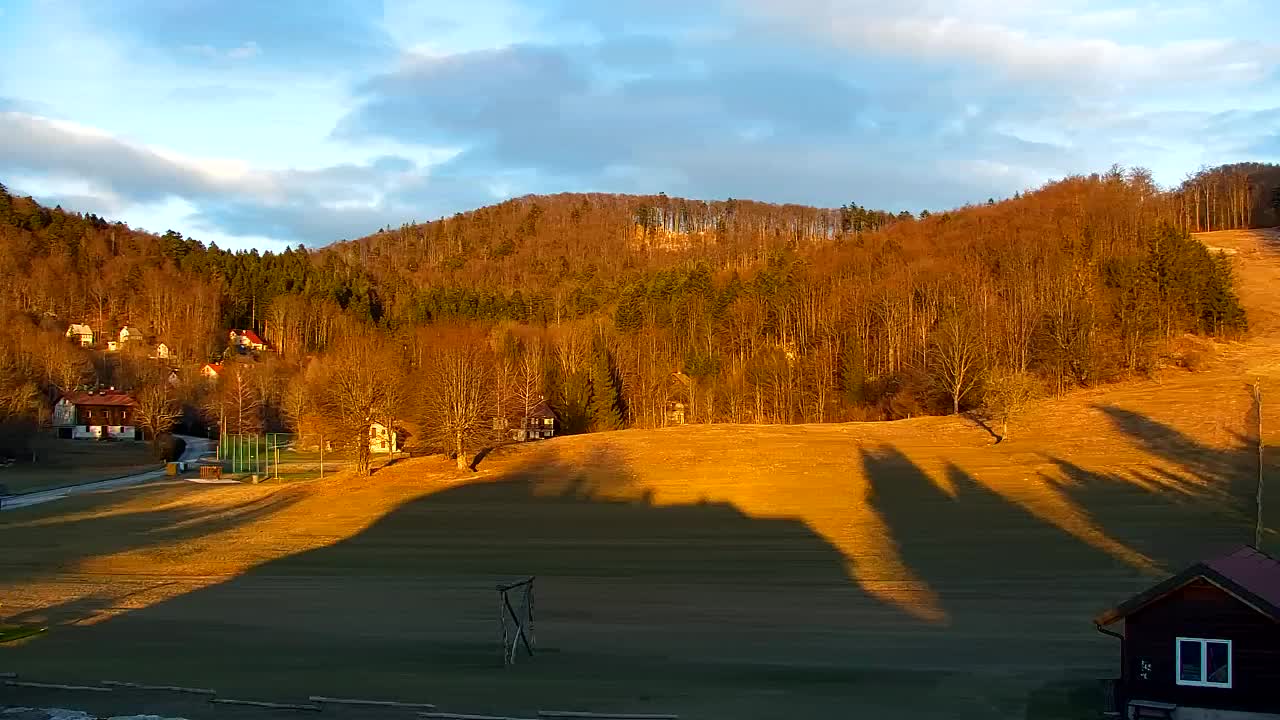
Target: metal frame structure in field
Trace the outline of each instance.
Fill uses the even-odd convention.
[[[496,586],[499,599],[499,614],[503,660],[504,666],[514,665],[518,647],[522,644],[528,657],[532,657],[535,640],[533,628],[534,592],[535,577],[531,577],[509,584],[500,584]],[[516,602],[512,603],[514,595]]]
[[[293,435],[288,433],[246,434],[233,434],[227,433],[220,436],[217,450],[219,461],[227,466],[230,473],[253,473],[270,477],[273,469],[278,473],[280,451],[292,445]]]

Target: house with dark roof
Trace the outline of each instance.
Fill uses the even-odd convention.
[[[1116,687],[1115,714],[1128,718],[1155,718],[1237,720],[1280,720],[1280,561],[1252,547],[1243,547],[1220,557],[1196,564],[1094,618],[1097,630],[1120,639],[1122,675]]]
[[[513,438],[519,442],[551,438],[555,435],[557,418],[553,410],[544,398],[538,402],[523,419],[521,426],[510,431]]]
[[[54,406],[51,420],[59,437],[74,439],[140,439],[135,417],[136,401],[128,394],[113,389],[67,393]]]

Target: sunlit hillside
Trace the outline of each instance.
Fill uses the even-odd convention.
[[[1234,251],[1238,287],[1251,319],[1252,338],[1215,345],[1202,371],[1164,368],[1152,379],[1040,401],[1017,419],[1002,443],[970,419],[951,417],[880,423],[782,426],[704,425],[583,435],[500,449],[482,460],[476,475],[459,475],[438,457],[404,461],[366,478],[280,486],[200,486],[178,483],[89,496],[7,515],[0,529],[0,616],[11,622],[47,622],[51,632],[5,650],[5,662],[45,677],[96,681],[105,677],[214,686],[270,699],[325,691],[419,697],[462,711],[506,711],[559,704],[620,710],[669,709],[700,717],[776,717],[790,707],[822,713],[858,697],[864,709],[912,698],[898,716],[941,712],[982,718],[994,706],[1014,717],[1077,717],[1077,680],[1110,676],[1119,660],[1113,641],[1092,631],[1092,615],[1202,555],[1253,540],[1257,459],[1249,382],[1261,382],[1267,445],[1280,443],[1280,306],[1271,293],[1280,274],[1274,235],[1236,231],[1201,236],[1210,246]],[[493,583],[527,575],[539,576],[538,639],[543,652],[515,673],[497,669]]]

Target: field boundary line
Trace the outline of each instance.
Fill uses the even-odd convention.
[[[107,686],[141,690],[174,692],[191,694],[216,695],[216,691],[211,689],[177,686],[155,685],[109,680],[102,680],[101,684]]]
[[[663,714],[663,712],[583,712],[575,710],[538,710],[538,717],[560,717],[565,720],[569,717],[585,717],[585,719],[608,720],[680,720],[680,715]]]
[[[336,698],[321,696],[311,696],[307,699],[314,703],[329,704],[407,708],[426,710],[433,710],[437,708],[436,704],[406,702],[387,700]]]
[[[419,717],[432,717],[436,720],[532,720],[528,717],[522,717],[514,715],[469,715],[464,712],[419,712]]]
[[[291,703],[279,703],[263,701],[248,700],[224,698],[210,698],[209,703],[231,705],[260,707],[274,709],[281,709],[318,712],[322,710],[318,705]]]
[[[76,691],[107,692],[113,692],[113,689],[109,687],[74,685],[36,682],[30,681],[8,680],[4,684],[8,686]]]

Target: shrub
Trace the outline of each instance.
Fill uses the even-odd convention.
[[[159,446],[160,459],[165,462],[171,462],[176,461],[185,453],[186,445],[185,440],[175,435],[169,434],[161,435]]]
[[[1193,348],[1184,352],[1179,359],[1179,365],[1190,372],[1199,372],[1207,369],[1211,358],[1211,352],[1207,350],[1199,348]]]

